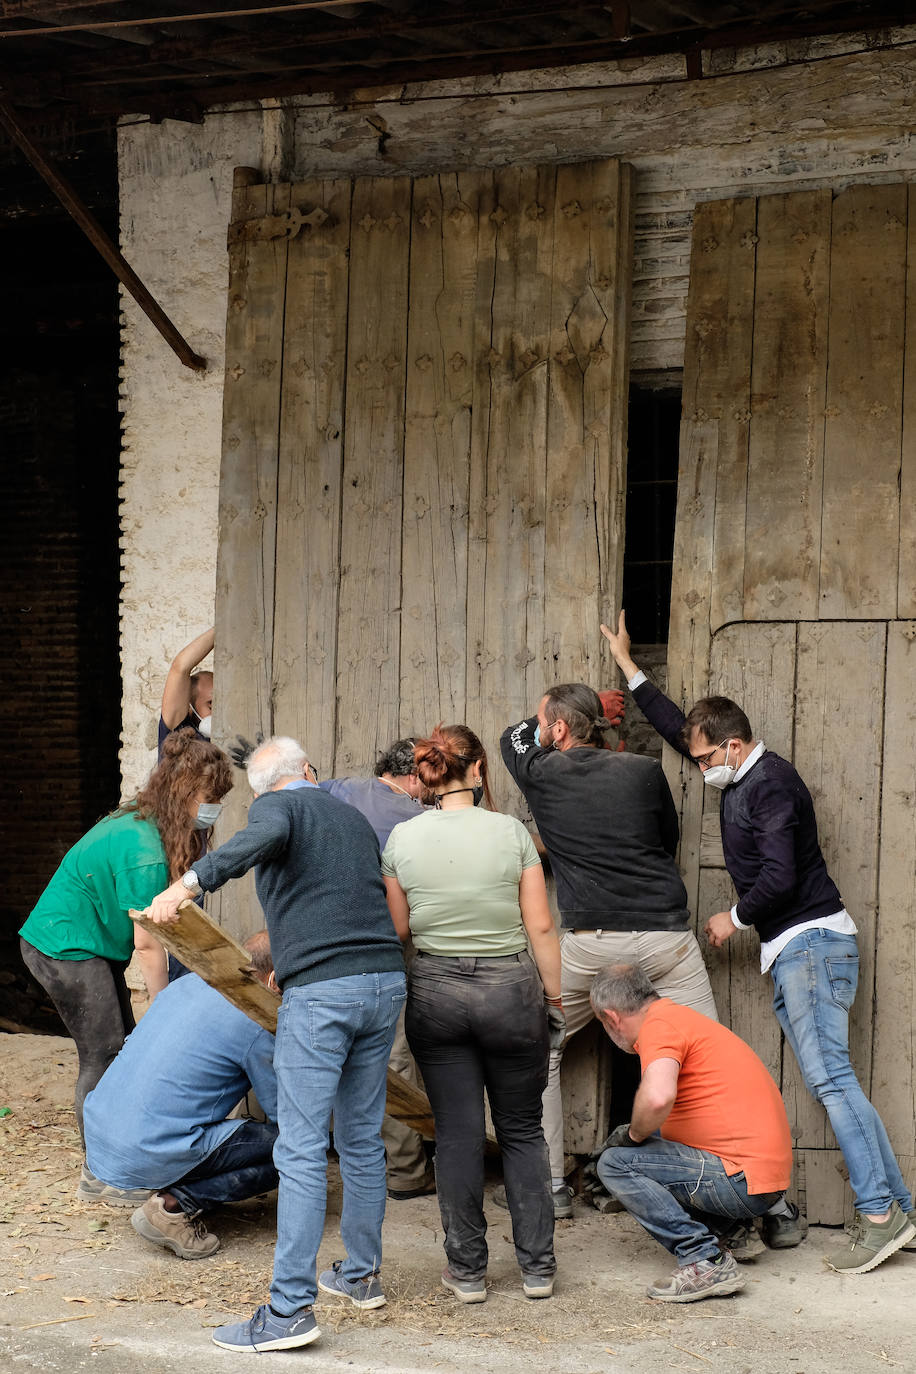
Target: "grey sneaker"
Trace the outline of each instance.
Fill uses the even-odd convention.
[[[828,1264],[836,1271],[847,1274],[856,1274],[868,1272],[882,1263],[899,1249],[916,1238],[916,1227],[895,1201],[891,1207],[888,1219],[881,1223],[870,1221],[859,1212],[856,1217],[856,1223],[850,1232],[851,1244],[848,1250],[827,1258]]]
[[[573,1215],[572,1199],[574,1190],[567,1185],[563,1184],[557,1189],[552,1189],[552,1194],[555,1220],[560,1219],[571,1219]],[[493,1190],[492,1199],[494,1204],[508,1211],[508,1203],[505,1186],[499,1185]],[[622,1207],[618,1206],[615,1210],[622,1210]]]
[[[728,1251],[739,1264],[753,1260],[766,1250],[765,1244],[755,1229],[737,1221],[726,1230],[716,1234],[722,1248]]]
[[[772,1215],[768,1213],[761,1218],[764,1242],[772,1249],[793,1248],[804,1240],[808,1232],[808,1224],[807,1219],[794,1204],[790,1204],[793,1215]]]
[[[317,1326],[312,1307],[308,1305],[287,1317],[278,1315],[266,1304],[257,1309],[252,1318],[246,1321],[224,1325],[215,1329],[212,1335],[213,1342],[221,1348],[242,1353],[292,1349],[312,1343],[322,1334]]]
[[[551,1297],[554,1291],[555,1275],[543,1276],[522,1272],[522,1282],[524,1295],[530,1299],[542,1299]]]
[[[335,1296],[347,1298],[357,1308],[365,1310],[378,1308],[386,1304],[387,1300],[381,1285],[380,1275],[376,1272],[357,1280],[349,1281],[340,1272],[342,1261],[336,1261],[330,1270],[324,1271],[318,1276],[318,1287],[321,1291]]]
[[[907,1215],[909,1221],[914,1227],[914,1237],[905,1243],[901,1248],[906,1251],[916,1251],[916,1208],[912,1208]]]
[[[450,1270],[447,1268],[442,1271],[441,1282],[447,1289],[451,1290],[460,1301],[466,1304],[481,1303],[486,1301],[487,1295],[485,1277],[474,1279],[461,1278],[452,1274]]]
[[[194,1260],[209,1257],[218,1250],[220,1242],[216,1236],[208,1232],[203,1222],[193,1219],[183,1212],[172,1213],[166,1210],[162,1197],[155,1194],[133,1213],[130,1220],[135,1231],[146,1240],[171,1250],[182,1259]]]
[[[667,1280],[659,1280],[647,1289],[648,1296],[653,1299],[668,1302],[687,1303],[714,1297],[728,1296],[741,1290],[745,1284],[745,1278],[740,1272],[732,1255],[723,1252],[717,1260],[706,1259],[678,1268]]]
[[[113,1207],[135,1208],[149,1198],[152,1189],[122,1189],[106,1184],[94,1176],[84,1163],[82,1167],[80,1180],[76,1192],[77,1200],[84,1202],[100,1202]]]

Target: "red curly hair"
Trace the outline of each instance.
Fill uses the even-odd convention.
[[[479,738],[466,724],[446,725],[439,723],[428,738],[417,741],[414,753],[417,774],[424,785],[434,792],[446,782],[464,779],[469,768],[476,762],[480,761],[483,796],[487,810],[496,811],[489,783],[487,754]]]

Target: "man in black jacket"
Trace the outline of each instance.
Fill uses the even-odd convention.
[[[274,737],[253,751],[246,768],[255,795],[246,827],[194,866],[151,903],[150,914],[157,923],[175,920],[182,899],[201,890],[212,891],[255,866],[257,895],[266,917],[278,986],[282,992],[275,1049],[279,1136],[273,1157],[279,1176],[278,1233],[269,1303],[259,1307],[251,1319],[217,1328],[214,1343],[235,1351],[288,1349],[311,1343],[319,1334],[312,1307],[318,1288],[368,1310],[386,1303],[380,1279],[381,1231],[386,1199],[384,1150],[379,1132],[385,1107],[387,1066],[398,1017],[407,997],[403,957],[386,902],[377,839],[370,823],[356,809],[320,790],[306,754],[294,739]],[[328,1133],[331,1112],[343,1186],[341,1230],[346,1256],[316,1278],[316,1259],[325,1219]]]
[[[857,931],[827,870],[819,845],[812,796],[792,765],[754,739],[746,713],[727,697],[709,697],[697,702],[687,716],[646,679],[633,660],[623,610],[615,633],[603,624],[601,629],[640,709],[666,741],[700,767],[706,784],[723,790],[720,823],[725,864],[739,896],[731,910],[712,914],[704,928],[712,946],[719,947],[739,929],[754,925],[761,939],[761,972],[771,972],[774,986],[774,1011],[797,1060],[808,1091],[825,1107],[848,1169],[859,1220],[850,1247],[830,1261],[835,1270],[852,1274],[870,1271],[901,1247],[916,1249],[916,1213],[881,1120],[858,1083],[848,1055],[848,1019],[858,979]],[[779,1247],[798,1243],[805,1231],[798,1216],[765,1217],[764,1236]]]
[[[609,725],[596,692],[584,684],[556,685],[540,701],[536,716],[505,729],[500,742],[503,760],[527,800],[555,875],[562,926],[562,997],[569,1036],[593,1019],[589,996],[594,973],[609,963],[638,964],[659,994],[717,1019],[715,1004],[703,958],[689,924],[686,892],[674,862],[679,826],[671,793],[658,762],[642,756],[605,750],[603,732]],[[548,1144],[556,1217],[571,1217],[572,1209],[564,1177],[563,1111],[560,1084],[561,1050],[551,1052],[548,1085],[544,1094],[544,1129]]]

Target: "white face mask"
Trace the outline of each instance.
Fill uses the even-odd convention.
[[[208,829],[215,823],[221,813],[222,803],[199,803],[194,823],[194,829]]]
[[[705,784],[721,790],[731,784],[737,771],[737,766],[732,766],[728,764],[729,745],[726,745],[726,763],[708,768],[703,773],[703,780]]]
[[[197,723],[196,728],[199,734],[203,736],[206,740],[211,740],[212,714],[205,717],[201,717],[192,705],[190,709],[193,715],[197,717]]]

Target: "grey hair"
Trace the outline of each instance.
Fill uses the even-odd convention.
[[[600,746],[603,742],[603,732],[611,726],[604,714],[600,700],[594,689],[584,683],[567,683],[553,686],[547,690],[544,712],[547,723],[552,724],[558,719],[562,719],[567,725],[574,740]]]
[[[309,762],[307,754],[296,740],[290,737],[271,737],[253,751],[247,762],[246,771],[252,790],[259,796],[268,791],[283,779],[301,776],[305,767]]]
[[[638,965],[624,964],[606,965],[597,972],[591,986],[590,999],[595,1012],[613,1011],[622,1014],[631,1014],[639,1011],[648,1002],[657,1000],[659,996],[646,974]]]
[[[396,741],[384,752],[379,755],[374,770],[376,777],[380,777],[387,772],[393,777],[408,776],[416,774],[416,766],[414,754],[415,748],[415,741],[411,738],[404,738]]]

